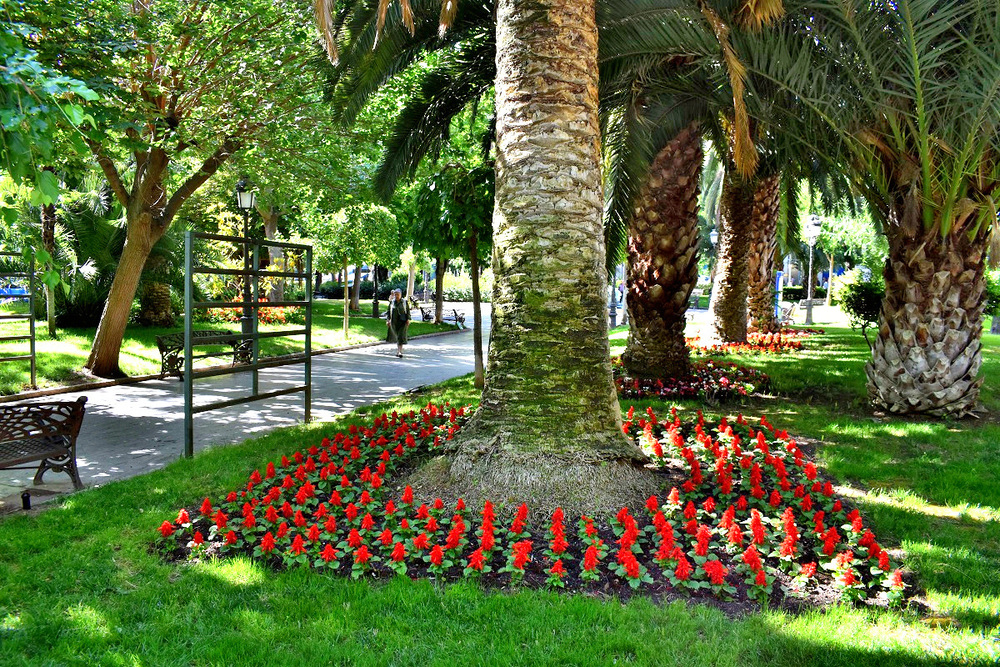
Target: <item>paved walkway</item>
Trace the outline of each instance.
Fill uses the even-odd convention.
[[[93,487],[163,467],[183,454],[183,383],[174,378],[137,383],[68,393],[41,400],[74,400],[82,394],[88,397],[86,416],[78,441],[78,465],[83,483]],[[472,372],[474,367],[472,330],[415,339],[406,346],[404,359],[395,358],[395,345],[383,345],[314,356],[312,369],[313,383],[312,416],[315,421],[324,421],[415,388]],[[195,451],[242,441],[249,437],[303,421],[303,394],[296,394],[195,415],[194,420]],[[73,489],[67,474],[46,472],[45,484],[35,488],[30,484],[35,471],[0,471],[0,511],[20,502],[20,492],[28,488],[37,500]],[[196,381],[196,405],[249,394],[251,374],[241,373]],[[260,392],[302,384],[302,365],[266,369],[260,373]],[[484,337],[488,336],[490,323],[488,304],[484,304]],[[464,307],[471,325],[471,304],[455,304],[460,310]]]

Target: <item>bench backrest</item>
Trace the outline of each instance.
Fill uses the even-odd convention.
[[[45,437],[66,436],[72,439],[78,435],[84,417],[86,397],[81,397],[75,402],[54,402],[6,405],[0,405],[0,441],[8,442]]]

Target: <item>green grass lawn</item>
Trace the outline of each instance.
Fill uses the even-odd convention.
[[[232,447],[214,449],[151,474],[69,496],[41,515],[4,517],[0,526],[0,664],[215,665],[243,664],[502,665],[877,665],[996,664],[1000,650],[1000,438],[994,381],[1000,361],[1000,339],[987,337],[984,399],[992,412],[979,421],[945,422],[874,417],[862,406],[864,341],[849,330],[829,330],[792,355],[741,359],[772,374],[776,394],[725,408],[724,413],[767,414],[776,427],[817,442],[817,459],[862,509],[883,545],[906,550],[905,565],[916,572],[934,614],[839,607],[796,615],[770,609],[731,619],[716,609],[696,604],[659,606],[643,598],[624,603],[537,591],[485,592],[472,585],[437,586],[427,581],[356,582],[301,570],[274,572],[245,560],[180,565],[166,563],[149,550],[157,526],[184,506],[239,486],[252,470],[382,410],[419,407],[414,401],[472,402],[477,398],[468,377],[447,382],[418,398],[407,397],[355,413],[335,423],[290,428]],[[681,407],[719,414],[720,408],[688,402]],[[620,332],[613,339],[615,349],[625,344]]]
[[[59,329],[55,340],[49,338],[43,321],[36,324],[37,368],[38,386],[42,388],[87,381],[88,377],[80,372],[90,352],[95,330],[78,328]],[[384,340],[386,329],[384,319],[351,314],[349,337],[345,340],[342,327],[343,301],[315,300],[313,311],[313,349],[319,349]],[[126,331],[120,358],[120,367],[128,376],[158,373],[160,369],[160,356],[155,342],[156,336],[183,330],[183,322],[179,321],[173,328],[130,325]],[[0,394],[13,394],[28,388],[30,375],[27,361],[0,364]],[[261,354],[265,356],[302,352],[304,337],[300,336],[261,339]],[[453,329],[451,325],[436,325],[414,320],[409,327],[411,336]],[[27,354],[28,342],[0,342],[0,356]],[[27,333],[27,322],[0,322],[0,335]],[[231,362],[231,355],[226,355],[227,346],[199,349],[199,353],[219,350],[220,357],[196,362],[202,364]],[[198,322],[196,329],[225,329],[239,331],[239,324],[213,324]],[[260,325],[261,332],[303,327],[292,324],[276,326]]]

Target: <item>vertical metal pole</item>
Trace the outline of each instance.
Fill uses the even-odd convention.
[[[35,258],[33,253],[29,260],[29,267],[28,271],[29,283],[29,315],[30,343],[30,371],[31,385],[33,389],[37,389],[36,360],[36,337],[35,314],[35,298],[34,300],[35,286],[34,278],[35,272]]]
[[[304,384],[305,388],[304,404],[305,412],[304,421],[308,424],[311,420],[311,396],[312,392],[311,369],[312,350],[311,339],[312,317],[313,289],[312,281],[307,278],[306,283],[306,296],[305,348]],[[306,275],[311,277],[312,269],[312,247],[306,249]]]
[[[252,342],[252,363],[254,367],[252,371],[252,394],[259,394],[259,371],[256,367],[259,356],[259,339],[255,336],[258,332],[259,312],[259,277],[258,273],[260,265],[260,244],[255,242],[253,253],[253,283],[252,288],[253,304],[258,304],[252,309],[251,316],[252,333],[255,335]]]
[[[253,327],[251,320],[250,287],[250,260],[251,262],[249,243],[249,209],[242,209],[244,218],[242,247],[243,253],[243,277],[242,281],[243,303],[243,311],[241,319],[241,332],[244,336],[242,344],[246,345],[246,338],[247,334],[252,333]]]
[[[185,237],[185,288],[184,311],[185,318],[184,355],[184,433],[185,439],[184,456],[191,459],[194,453],[193,438],[193,363],[192,359],[193,303],[193,242],[192,231],[187,231]]]

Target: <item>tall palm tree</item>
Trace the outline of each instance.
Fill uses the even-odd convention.
[[[818,154],[846,171],[882,225],[889,240],[889,257],[885,267],[886,295],[867,373],[869,394],[876,407],[892,412],[961,416],[975,409],[979,395],[985,259],[991,238],[995,242],[1000,181],[1000,8],[991,2],[938,3],[927,0],[899,0],[893,3],[820,0],[803,3],[795,18],[749,66],[757,75],[799,97],[809,113],[784,117],[784,136],[810,142],[815,132],[833,131],[839,142],[819,148]]]

